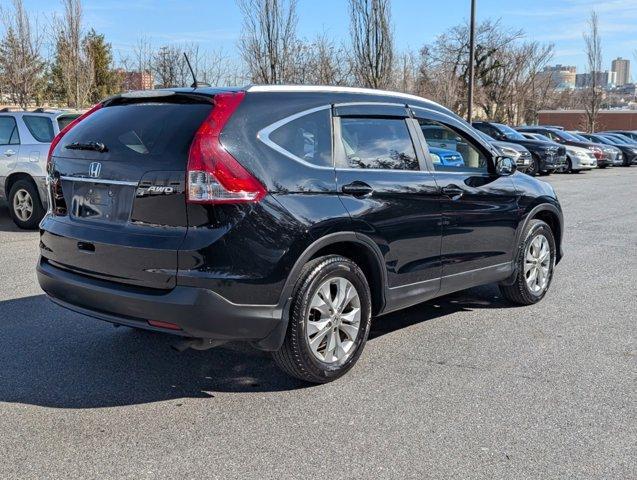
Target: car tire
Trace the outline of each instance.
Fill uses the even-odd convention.
[[[13,221],[19,228],[32,230],[37,228],[45,213],[37,188],[33,182],[25,179],[19,179],[10,188],[8,199],[9,213]]]
[[[567,173],[573,173],[572,161],[570,157],[567,157],[567,167],[565,171]]]
[[[515,277],[512,283],[498,285],[502,294],[509,302],[520,305],[529,305],[537,303],[544,297],[550,286],[552,280],[556,256],[556,244],[554,235],[549,225],[540,220],[534,219],[528,222],[522,234],[515,261]],[[549,253],[548,259],[544,259],[545,252]]]
[[[354,365],[360,356],[368,337],[371,323],[371,296],[367,279],[359,267],[349,259],[338,255],[328,255],[313,260],[304,265],[294,290],[286,334],[282,347],[273,354],[274,361],[283,371],[292,376],[311,383],[324,383],[332,381],[347,373]]]
[[[538,159],[534,154],[532,158],[531,162],[526,172],[525,173],[530,176],[536,176],[539,172],[540,163]]]

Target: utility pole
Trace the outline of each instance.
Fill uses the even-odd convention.
[[[475,24],[476,0],[471,0],[470,34],[469,43],[469,69],[468,92],[467,121],[471,124],[473,116],[473,101],[474,87],[475,65]]]

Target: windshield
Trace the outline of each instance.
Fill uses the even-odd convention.
[[[490,143],[496,140],[492,138],[492,137],[485,133],[481,131],[476,129],[475,131],[477,132],[482,139],[489,143]]]
[[[525,137],[519,132],[506,125],[502,124],[494,124],[499,131],[508,139],[515,140],[525,140]]]
[[[73,114],[65,114],[60,116],[57,120],[59,128],[60,131],[70,124],[70,123],[81,115],[80,113],[77,113]]]
[[[195,132],[212,109],[209,103],[196,104],[158,103],[140,103],[109,106],[100,109],[79,123],[62,138],[59,151],[61,155],[81,158],[95,156],[94,150],[102,153],[104,160],[114,159],[135,164],[142,162],[152,163],[158,159],[177,157],[186,158]],[[82,144],[99,144],[105,148],[101,150],[89,148],[76,148]]]
[[[605,144],[610,144],[617,143],[613,137],[613,139],[601,136],[593,136],[592,135],[591,140],[592,141]]]
[[[533,133],[530,135],[532,135],[534,139],[547,142],[554,142],[550,138],[542,134],[537,133]]]
[[[604,135],[603,138],[614,139],[612,140],[617,140],[618,143],[627,144],[631,144],[631,140],[626,137],[619,135]],[[602,137],[601,134],[600,137]]]
[[[574,132],[568,132],[569,134],[578,140],[584,142],[590,142],[591,140],[586,138],[586,137],[581,136],[581,135]]]
[[[567,141],[581,142],[582,140],[569,133],[565,131],[560,131],[554,130],[551,132],[557,136],[557,137]],[[585,140],[583,141],[590,142],[586,140]]]

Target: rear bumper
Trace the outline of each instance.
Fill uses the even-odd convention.
[[[129,286],[87,277],[55,267],[41,258],[37,268],[38,281],[41,287],[54,302],[68,309],[105,321],[189,337],[219,340],[236,340],[253,342],[264,349],[277,349],[281,338],[282,314],[284,307],[275,305],[242,305],[233,303],[211,290],[193,287],[179,286],[167,291]],[[148,324],[149,319],[178,325],[182,330],[173,330],[154,327]]]

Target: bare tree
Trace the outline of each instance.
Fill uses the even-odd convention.
[[[601,38],[599,32],[599,19],[596,12],[592,10],[588,23],[588,31],[584,32],[583,37],[585,45],[588,67],[590,74],[590,82],[585,91],[585,109],[587,128],[590,133],[596,131],[597,119],[603,98],[602,86],[600,84],[600,76],[602,65],[602,53]]]
[[[352,55],[351,59],[354,73],[358,83],[365,87],[378,88],[388,88],[392,82],[392,70],[394,58],[393,35],[391,24],[390,0],[350,0],[350,28],[352,47]]]
[[[11,12],[0,7],[1,20],[5,30],[4,36],[0,41],[0,76],[13,102],[25,108],[35,100],[42,85],[42,80],[45,67],[45,63],[42,58],[41,51],[43,43],[43,36],[37,25],[32,26],[30,19],[24,9],[22,0],[13,0],[13,11]]]
[[[232,85],[240,85],[248,82],[245,73],[240,70],[239,64],[226,55],[222,49],[214,49],[210,51],[203,52],[197,65],[196,70],[198,80],[209,84],[213,86]]]
[[[239,5],[243,13],[244,21],[244,32],[239,43],[240,52],[252,81],[259,83],[273,84],[293,81],[293,73],[297,46],[296,29],[297,23],[296,8],[297,0],[239,0]]]
[[[94,72],[90,50],[87,46],[82,24],[83,14],[81,0],[62,0],[64,11],[62,18],[56,17],[53,22],[54,26],[56,49],[56,60],[61,82],[69,105],[76,108],[80,108],[86,104],[89,97],[94,80]]]
[[[395,73],[396,77],[394,81],[394,87],[399,91],[407,93],[418,93],[419,85],[419,71],[416,58],[413,52],[405,52],[398,57]]]
[[[135,68],[138,73],[143,75],[145,73],[150,74],[152,70],[153,52],[153,48],[150,39],[145,36],[139,36],[133,49],[133,55]]]
[[[164,45],[153,55],[152,64],[152,70],[159,88],[164,88],[180,86],[181,68],[181,64],[183,61],[183,55],[181,49],[175,46],[169,45]]]

